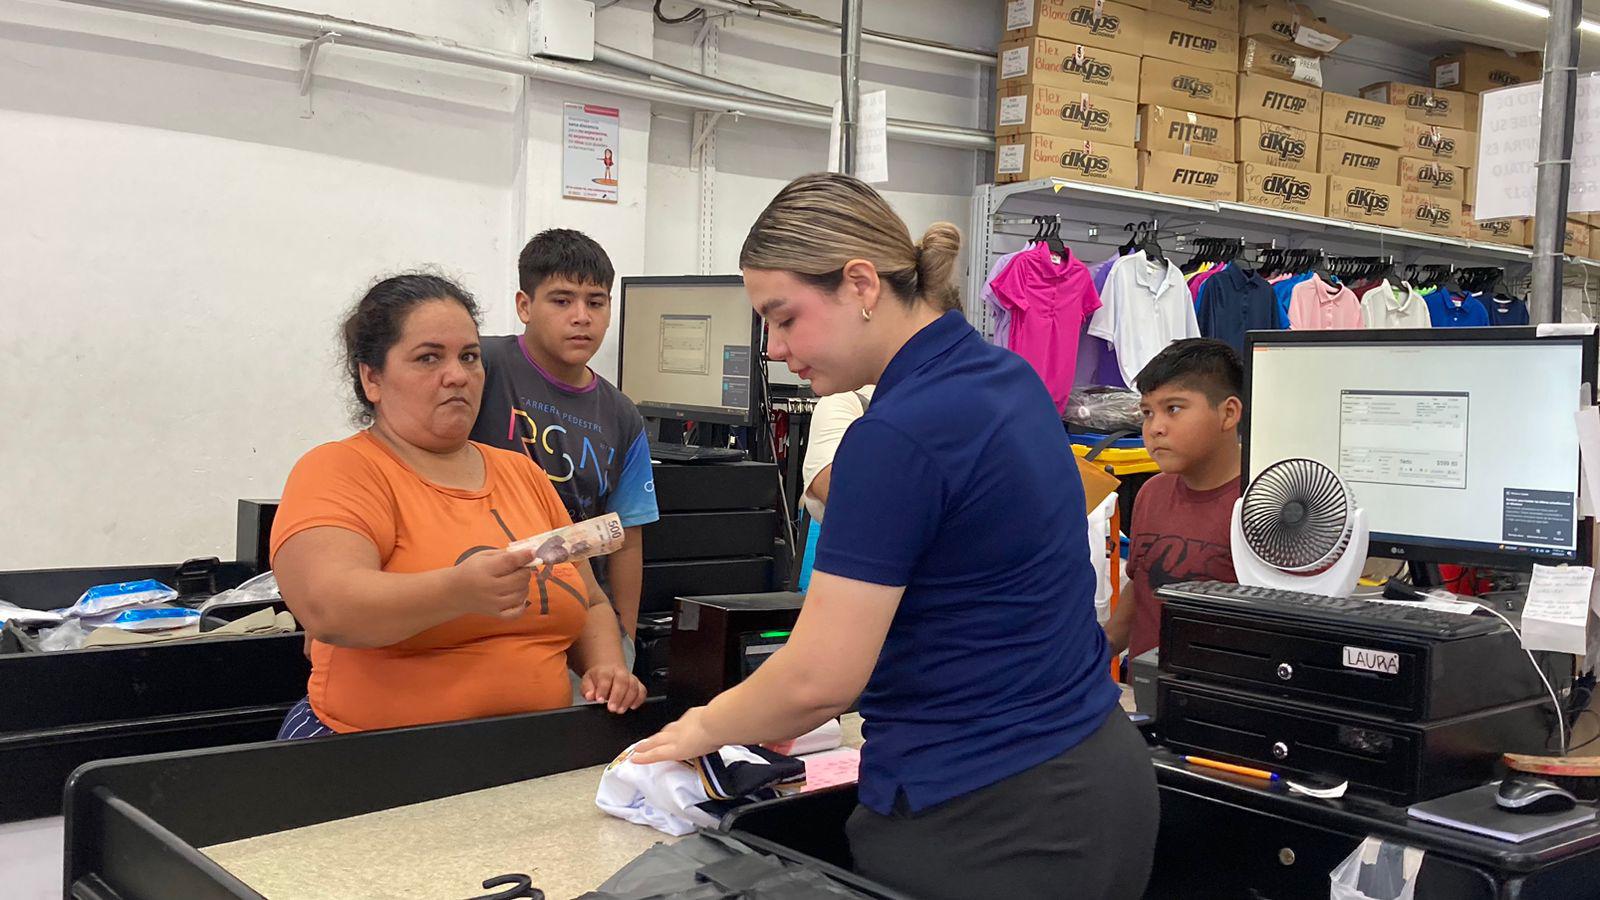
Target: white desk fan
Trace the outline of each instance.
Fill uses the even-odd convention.
[[[1330,596],[1349,596],[1355,589],[1367,556],[1369,536],[1364,514],[1337,472],[1320,462],[1304,458],[1291,458],[1272,464],[1253,479],[1235,506],[1232,521],[1231,547],[1239,584]]]

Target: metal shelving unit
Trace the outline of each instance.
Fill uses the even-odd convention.
[[[1247,205],[1228,201],[1206,201],[1051,178],[1003,185],[983,184],[975,188],[970,229],[966,306],[969,319],[988,333],[987,311],[980,297],[994,251],[999,219],[1059,214],[1063,221],[1113,228],[1128,220],[1159,218],[1163,229],[1192,229],[1198,234],[1244,237],[1261,241],[1273,240],[1286,247],[1323,247],[1339,253],[1393,254],[1403,263],[1441,261],[1470,265],[1501,265],[1520,278],[1519,267],[1532,267],[1531,249],[1380,227]],[[1600,263],[1575,259],[1579,265],[1600,270]]]

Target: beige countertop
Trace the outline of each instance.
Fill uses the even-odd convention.
[[[270,900],[371,900],[446,900],[483,895],[483,879],[509,873],[525,873],[552,900],[566,900],[593,889],[654,844],[676,840],[666,834],[603,814],[593,799],[604,766],[599,766],[204,848],[203,853]],[[845,742],[860,746],[860,718],[845,716]]]

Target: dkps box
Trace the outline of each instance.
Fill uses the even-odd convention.
[[[1240,200],[1244,203],[1284,211],[1322,217],[1327,214],[1327,176],[1257,163],[1246,162],[1240,165]]]

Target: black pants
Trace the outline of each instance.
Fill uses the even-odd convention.
[[[1094,734],[1062,755],[1002,781],[914,814],[899,809],[888,817],[858,806],[846,826],[857,872],[919,900],[973,900],[977,898],[1074,898],[1078,900],[1121,900],[1141,897],[1149,876],[1159,821],[1156,782],[1148,748],[1121,708],[1114,709]]]

